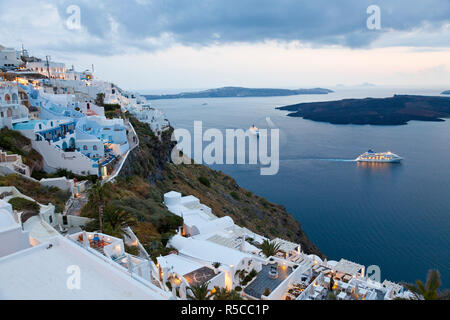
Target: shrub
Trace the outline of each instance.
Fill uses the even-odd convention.
[[[263,207],[267,208],[269,207],[269,203],[266,199],[262,198],[261,198],[259,202],[262,203],[260,204],[264,206]]]
[[[235,289],[236,292],[238,292],[242,291],[242,287],[240,286],[236,286]]]
[[[264,296],[266,296],[266,297],[270,295],[271,291],[269,288],[266,288],[264,291]]]
[[[23,198],[17,197],[10,199],[9,202],[12,206],[14,210],[21,211],[26,211],[39,212],[40,208],[38,204],[36,202],[28,200]]]
[[[211,184],[208,178],[204,177],[205,176],[200,176],[198,179],[199,182],[208,187],[212,186],[211,185]]]
[[[139,255],[140,251],[138,247],[136,246],[129,246],[125,244],[125,252],[126,252],[132,255],[137,256]]]
[[[112,111],[121,110],[121,106],[118,104],[105,104],[103,105],[105,112]]]
[[[236,200],[240,200],[240,197],[238,193],[234,191],[229,194]]]

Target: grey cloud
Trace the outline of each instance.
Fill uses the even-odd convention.
[[[89,36],[79,39],[76,45],[67,44],[70,39],[66,39],[60,49],[78,49],[83,47],[83,39],[88,43],[90,38],[97,40],[91,51],[99,54],[116,53],[125,47],[132,47],[145,50],[149,50],[168,45],[171,41],[153,42],[148,39],[159,39],[166,35],[175,42],[191,46],[232,43],[237,42],[259,42],[267,40],[290,41],[296,40],[313,46],[340,45],[353,48],[370,46],[375,43],[390,43],[376,40],[397,31],[421,30],[423,26],[437,30],[450,21],[450,0],[338,0],[229,0],[225,1],[201,0],[111,0],[107,1],[91,0],[59,0],[55,4],[62,19],[67,18],[66,8],[70,5],[80,5],[82,24]],[[374,31],[366,29],[367,7],[372,4],[380,5],[382,15],[382,30]],[[448,42],[437,36],[431,45],[438,46],[449,46]],[[423,43],[407,40],[414,46],[420,47]],[[113,30],[112,24],[117,24],[117,31]]]

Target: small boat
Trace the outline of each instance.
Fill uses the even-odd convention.
[[[391,163],[397,163],[402,161],[404,159],[399,156],[389,151],[388,152],[384,152],[378,153],[370,149],[370,150],[362,154],[357,158],[356,157],[355,161],[360,162],[372,162]]]
[[[259,133],[260,133],[258,128],[254,125],[252,125],[249,129],[250,133],[251,133],[259,137]]]

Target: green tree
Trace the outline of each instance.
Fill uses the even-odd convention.
[[[329,292],[328,295],[328,300],[337,300],[337,297],[335,293],[331,292]]]
[[[190,300],[209,300],[213,296],[208,288],[209,282],[207,282],[199,285],[189,286],[186,291],[190,291],[190,295],[188,292],[187,297]]]
[[[415,296],[416,299],[420,300],[424,299],[425,300],[448,300],[450,296],[450,292],[446,291],[442,293],[439,292],[439,288],[441,285],[440,274],[438,270],[429,270],[426,282],[425,284],[419,280],[416,281],[416,284],[404,284],[405,288],[412,292]]]
[[[229,291],[225,288],[223,288],[215,287],[215,292],[213,295],[213,299],[216,300],[242,300],[242,297],[237,291],[233,290]]]
[[[267,258],[271,256],[275,256],[280,250],[280,244],[266,240],[265,239],[261,246],[261,249],[263,253]]]
[[[98,181],[93,186],[90,191],[89,197],[93,202],[97,204],[98,215],[99,229],[102,234],[103,232],[103,221],[102,216],[104,201],[104,195],[105,187],[100,183],[102,182]]]
[[[126,228],[136,226],[137,222],[134,216],[128,212],[120,208],[110,205],[109,205],[104,208],[103,215],[103,227],[106,233],[115,236],[121,237],[124,233]]]
[[[96,97],[95,104],[99,106],[103,106],[104,104],[105,93],[98,93]]]

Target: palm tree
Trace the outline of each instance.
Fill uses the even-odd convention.
[[[207,282],[202,284],[190,286],[186,289],[192,293],[193,294],[187,294],[187,298],[190,300],[210,300],[210,299],[212,295],[209,289],[208,288],[209,282]]]
[[[403,284],[405,288],[412,292],[417,300],[448,300],[450,296],[448,291],[441,293],[439,292],[439,288],[441,285],[440,274],[438,270],[429,270],[425,285],[421,280],[417,280],[415,285],[413,284],[406,284],[408,283]]]
[[[237,291],[233,290],[229,291],[225,288],[223,288],[215,287],[215,291],[213,299],[216,300],[242,300],[242,297]]]
[[[261,246],[261,249],[264,255],[268,258],[268,257],[276,255],[280,250],[280,244],[273,242],[272,242],[268,240],[264,240]]]
[[[122,236],[125,232],[125,228],[135,226],[137,222],[134,216],[128,212],[120,208],[110,205],[104,207],[103,216],[104,229],[107,230],[107,233],[114,236]]]
[[[104,186],[102,186],[101,182],[97,181],[95,185],[91,188],[89,197],[90,199],[91,200],[97,204],[98,211],[98,215],[99,227],[101,233],[103,233],[102,213],[103,209],[104,197]]]

